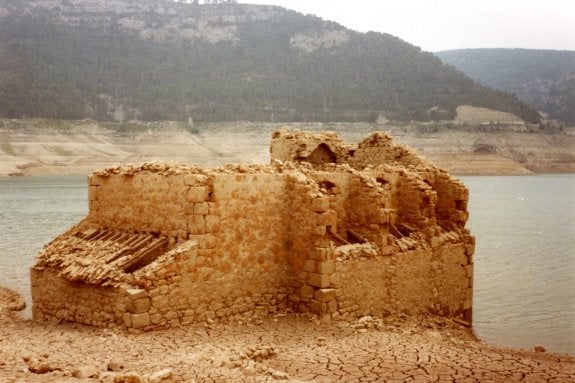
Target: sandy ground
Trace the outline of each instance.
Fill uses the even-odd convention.
[[[227,325],[206,324],[148,333],[129,333],[119,328],[103,329],[68,323],[41,323],[21,319],[14,310],[22,308],[22,297],[0,287],[0,382],[238,382],[416,382],[575,382],[575,358],[565,355],[495,348],[476,340],[469,329],[446,319],[435,317],[416,318],[398,317],[381,319],[363,317],[354,322],[321,322],[312,317],[284,314]]]

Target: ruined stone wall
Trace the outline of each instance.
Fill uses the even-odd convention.
[[[462,182],[449,175],[447,172],[437,172],[432,182],[437,193],[437,204],[436,211],[438,224],[446,230],[451,230],[454,228],[464,228],[468,218],[467,205],[469,196],[469,192]]]
[[[113,176],[95,175],[90,176],[89,202],[90,200],[89,219],[95,224],[113,229],[130,229],[138,231],[159,232],[166,232],[182,230],[188,231],[187,217],[192,215],[191,207],[186,198],[192,187],[184,175],[166,175],[158,173],[136,173],[132,175]]]
[[[136,272],[136,283],[140,296],[138,300],[143,300],[139,310],[130,310],[128,305],[124,317],[124,325],[130,328],[145,329],[175,327],[196,322],[227,322],[231,320],[246,320],[258,315],[267,315],[287,308],[287,298],[292,291],[285,283],[285,264],[276,263],[273,259],[259,260],[263,262],[260,267],[258,263],[246,267],[237,262],[237,255],[222,253],[217,257],[210,257],[201,252],[199,244],[192,239],[190,247],[174,256],[166,255],[155,264]]]
[[[389,208],[392,189],[379,183],[368,180],[364,177],[355,176],[351,179],[350,188],[350,198],[348,202],[348,207],[350,219],[350,228],[359,235],[357,239],[361,242],[368,241],[376,244],[381,252],[386,254],[392,251],[388,246],[388,237],[390,232],[389,227],[395,223],[396,218],[396,214],[394,210]]]
[[[335,231],[337,224],[337,213],[331,208],[329,195],[316,183],[302,173],[298,172],[289,176],[288,189],[293,192],[290,201],[290,213],[289,219],[292,224],[287,244],[291,255],[292,272],[296,278],[293,283],[294,291],[290,298],[293,303],[295,309],[301,312],[335,312],[337,308],[337,303],[335,299],[335,292],[331,287],[332,283],[331,276],[334,271],[334,252],[330,237],[330,232]]]
[[[360,170],[370,165],[375,166],[386,164],[396,164],[404,166],[414,166],[429,165],[429,162],[409,148],[404,146],[395,144],[390,135],[380,132],[375,132],[358,144],[357,148],[348,159],[348,163],[353,167]]]
[[[332,132],[323,132],[321,136],[299,131],[292,131],[285,128],[273,133],[270,148],[270,156],[271,160],[290,161],[305,161],[313,164],[334,163],[345,163],[353,146],[347,144],[336,134]]]
[[[223,320],[243,314],[253,314],[256,309],[267,312],[287,308],[288,296],[294,294],[292,266],[289,249],[291,215],[287,174],[212,174],[162,175],[143,172],[135,175],[97,175],[90,178],[91,211],[82,226],[94,225],[108,229],[158,232],[173,235],[169,251],[154,262],[135,271],[126,281],[142,291],[140,298],[150,302],[130,311],[127,305],[120,305],[120,316],[126,326],[139,328],[166,327],[209,319]],[[61,305],[74,310],[79,303],[69,298],[76,294],[74,285],[64,284],[55,286],[50,294],[38,291],[38,301],[49,301],[49,295],[63,297]],[[309,239],[315,231],[314,227],[296,222],[298,245],[308,253],[313,244],[305,241],[307,230]],[[53,311],[54,306],[37,304],[38,311]],[[92,288],[93,300],[86,297],[86,301],[97,302],[98,288]],[[115,305],[108,305],[108,312],[119,314]],[[93,321],[67,316],[66,318],[88,323]],[[311,218],[315,219],[309,202],[307,208]],[[48,275],[40,276],[40,270],[33,272],[45,281]]]
[[[120,290],[112,287],[105,287],[78,282],[70,282],[60,277],[56,271],[32,268],[31,273],[32,297],[34,303],[33,308],[33,317],[38,320],[67,321],[87,324],[101,327],[122,324],[122,311],[116,306],[122,300]]]
[[[31,272],[34,318],[73,321],[101,326],[121,324],[127,328],[149,330],[206,321],[227,322],[288,309],[336,317],[430,312],[471,319],[471,309],[474,239],[466,228],[468,192],[462,183],[408,149],[394,144],[386,134],[374,133],[358,146],[344,144],[336,135],[281,131],[274,135],[271,154],[296,163],[274,160],[270,166],[231,165],[224,168],[208,169],[178,165],[145,165],[102,170],[89,177],[90,212],[84,220],[44,248]]]
[[[471,256],[467,256],[464,244],[447,244],[433,249],[429,248],[412,250],[388,256],[374,256],[373,252],[349,249],[342,253],[338,254],[335,273],[339,281],[337,285],[339,312],[343,317],[355,317],[363,315],[385,316],[391,314],[403,313],[411,315],[429,312],[449,316],[463,315],[467,320],[471,320],[472,278],[473,269]]]
[[[347,232],[349,225],[348,201],[350,196],[350,180],[352,175],[348,173],[343,173],[323,171],[315,172],[311,175],[326,197],[329,198],[329,209],[333,211],[337,218],[334,225],[327,227],[326,231],[329,233],[335,233],[339,236],[345,239],[347,238]]]

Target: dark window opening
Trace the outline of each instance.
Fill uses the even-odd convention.
[[[378,177],[377,176],[376,181],[383,186],[389,184],[389,182],[382,177]]]
[[[321,143],[308,157],[304,158],[305,161],[315,165],[319,165],[329,163],[335,163],[337,158],[336,156],[326,143]]]
[[[328,181],[322,181],[317,184],[321,187],[320,188],[324,189],[329,192],[336,186],[335,183]]]

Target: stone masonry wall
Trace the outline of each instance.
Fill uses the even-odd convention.
[[[180,326],[196,322],[226,322],[289,309],[333,318],[398,313],[418,314],[428,312],[471,319],[474,239],[466,228],[468,191],[463,184],[442,170],[435,167],[409,149],[394,144],[388,135],[376,132],[356,146],[344,144],[335,134],[314,135],[307,133],[283,131],[274,133],[272,156],[277,156],[270,166],[231,165],[213,170],[180,165],[154,164],[105,169],[89,176],[90,211],[86,218],[44,248],[31,272],[34,319],[65,320],[100,326],[121,325],[127,328],[147,330]]]
[[[193,212],[190,200],[194,198],[192,186],[195,182],[196,177],[180,175],[165,175],[158,173],[137,173],[132,175],[113,176],[95,175],[90,176],[89,201],[90,201],[89,218],[95,224],[112,229],[130,229],[138,231],[159,232],[166,232],[182,230],[188,231],[188,225],[187,218],[191,216]]]
[[[337,298],[339,306],[339,314],[345,317],[354,317],[365,315],[384,316],[399,312],[411,315],[429,312],[449,316],[454,316],[463,313],[466,320],[471,320],[472,276],[472,260],[466,254],[465,246],[461,244],[454,245],[450,244],[433,249],[416,249],[391,256],[375,257],[368,253],[359,253],[357,258],[347,259],[337,258],[336,267],[336,275],[340,282],[337,285]]]
[[[112,287],[96,286],[79,282],[70,282],[59,277],[57,273],[51,270],[31,269],[32,298],[34,303],[33,308],[33,318],[41,320],[66,321],[88,324],[100,327],[122,324],[122,311],[117,309],[118,302],[122,300],[120,290]]]

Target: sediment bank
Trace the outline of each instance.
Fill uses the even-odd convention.
[[[248,123],[244,122],[199,124],[193,126],[176,122],[153,123],[136,122],[119,124],[88,121],[14,120],[0,120],[0,176],[60,175],[87,174],[106,166],[157,161],[171,161],[204,166],[217,166],[229,163],[269,163],[268,143],[273,131],[285,125],[304,130],[318,131],[333,130],[348,142],[355,142],[374,130],[390,131],[398,143],[408,145],[453,174],[486,174],[490,175],[575,172],[575,137],[561,133],[523,132],[502,129],[484,130],[470,128],[377,125],[364,123]]]
[[[469,329],[448,319],[428,316],[415,318],[397,317],[377,318],[365,317],[352,321],[332,321],[321,323],[313,316],[281,313],[266,317],[255,317],[228,325],[202,324],[154,332],[127,332],[118,328],[98,328],[68,323],[39,323],[23,319],[6,307],[17,308],[13,303],[19,301],[19,297],[0,288],[0,382],[129,382],[151,381],[160,382],[271,382],[279,380],[295,382],[402,382],[406,381],[483,382],[575,382],[575,358],[566,355],[496,348],[478,341]]]

